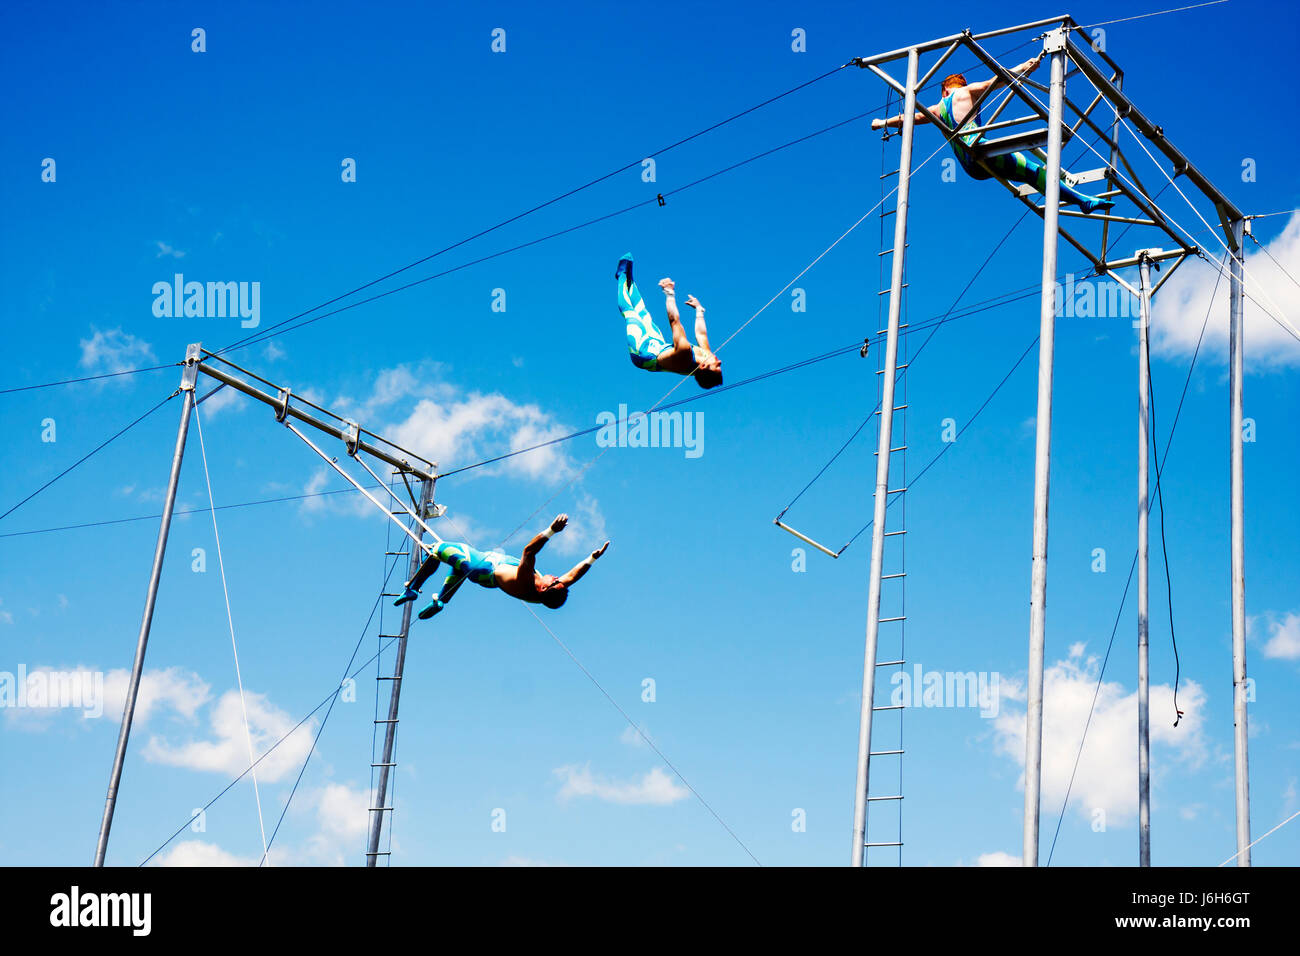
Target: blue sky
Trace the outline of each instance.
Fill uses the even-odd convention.
[[[155,317],[153,284],[172,280],[259,282],[262,329],[623,165],[859,56],[958,31],[993,29],[1034,14],[934,2],[920,14],[849,3],[614,6],[451,6],[7,5],[3,174],[4,389],[178,361],[191,341],[219,348],[249,333],[233,318]],[[686,405],[703,419],[703,450],[636,448],[600,449],[593,435],[439,482],[451,527],[490,547],[555,495],[510,547],[563,510],[575,521],[543,554],[543,569],[560,571],[608,536],[612,549],[547,624],[763,864],[841,865],[849,851],[869,535],[835,561],[810,552],[804,572],[772,519],[874,407],[876,357],[845,356]],[[669,274],[706,304],[714,343],[727,338],[880,199],[881,141],[861,120],[652,204],[231,353],[231,359],[429,455],[447,470],[597,423],[599,413],[650,406],[675,383],[630,364],[611,286],[617,257],[632,249],[650,310],[663,318],[654,279]],[[402,709],[393,861],[402,864],[744,865],[751,857],[652,752],[524,606],[468,585],[438,620],[413,628]],[[917,707],[905,713],[905,863],[917,865],[996,863],[1020,855],[1036,351],[907,499],[907,658],[927,671],[998,674],[998,709]],[[0,818],[0,861],[77,864],[91,860],[158,522],[44,530],[158,513],[179,412],[175,400],[0,523],[0,672],[83,669],[106,674],[106,714],[8,708],[0,717],[7,797]],[[1152,525],[1153,857],[1157,864],[1216,864],[1233,853],[1225,286],[1220,289],[1163,480],[1185,720],[1171,728],[1173,662],[1157,524]],[[1044,859],[1135,546],[1135,335],[1128,317],[1062,317],[1057,334],[1047,651]],[[260,741],[277,739],[337,686],[383,581],[391,524],[353,494],[217,512],[249,720]],[[139,864],[248,764],[211,516],[197,512],[174,524],[108,862]],[[1294,135],[1276,126],[1271,94],[1287,83],[1296,12],[1278,5],[1237,1],[1106,28],[1107,51],[1126,69],[1125,89],[1245,212],[1295,209]],[[1300,523],[1294,503],[1300,349],[1248,302],[1246,412],[1257,431],[1245,448],[1252,806],[1257,836],[1299,808]],[[405,274],[416,279],[630,206],[883,103],[882,83],[850,68],[660,157],[651,183],[638,166]],[[802,279],[805,313],[784,293],[721,352],[729,382],[848,345],[877,330],[879,223],[873,215]],[[173,391],[180,375],[175,368],[0,396],[8,445],[0,502],[7,509]],[[1129,595],[1054,863],[1132,865],[1136,615]],[[362,863],[375,686],[373,663],[329,718],[271,852],[278,863]],[[941,451],[944,419],[964,425],[1038,331],[1036,297],[944,326],[907,376],[909,473]],[[942,179],[942,151],[914,180],[907,313],[914,323],[942,314],[1022,209],[994,184]],[[217,505],[346,487],[262,407],[224,393],[198,410]],[[1153,331],[1158,440],[1164,446],[1214,278],[1188,264],[1160,294]],[[875,428],[867,428],[788,514],[787,521],[838,547],[870,518]],[[246,778],[153,862],[255,862],[263,851],[253,787]],[[1041,226],[1030,216],[982,272],[965,303],[1032,286],[1040,275]],[[264,762],[258,787],[269,834],[324,713]],[[1256,236],[1295,275],[1300,269],[1300,223],[1281,214],[1256,221]],[[1262,302],[1300,321],[1298,288],[1252,252]],[[182,473],[178,508],[204,509],[208,500],[196,426]],[[1295,863],[1300,823],[1258,845],[1256,864]],[[1213,253],[1222,249],[1172,189],[1161,203]],[[1084,25],[1133,14],[1132,5],[1089,2],[1069,11]],[[1035,52],[1019,37],[989,44],[1010,66]],[[1240,48],[1252,50],[1249,71],[1211,69]],[[358,666],[377,650],[376,618],[361,639]],[[917,132],[917,162],[940,144],[928,128]],[[1130,141],[1147,183],[1164,181]],[[1061,272],[1087,268],[1063,245]],[[192,28],[206,30],[206,52],[191,51]]]

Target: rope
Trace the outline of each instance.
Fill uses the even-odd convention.
[[[254,762],[254,750],[247,710],[245,690],[243,685],[233,621],[215,508],[210,508],[218,557],[229,630],[244,723],[250,763]],[[204,470],[205,480],[211,507],[214,503],[200,415],[196,404],[194,414],[200,441],[201,456]],[[269,849],[264,823],[258,782],[255,770],[252,775],[259,826],[264,851],[262,859],[264,863]]]
[[[1228,0],[1210,0],[1202,3],[1132,16],[1090,24],[1080,27],[1080,29],[1087,29],[1091,27],[1108,25],[1173,13],[1186,11],[1228,2]]]
[[[515,222],[640,165],[647,158],[659,156],[831,76],[850,64],[844,64],[733,115],[656,151],[640,157],[612,171],[508,218],[391,272],[288,318],[266,329],[243,338],[220,350],[225,352],[264,340],[265,334],[426,262]]]
[[[8,394],[105,379],[115,377],[170,368],[174,368],[184,363],[171,363],[164,365],[158,365],[150,367],[130,369],[39,384],[0,389],[0,394]]]
[[[2,520],[79,466],[98,452],[155,412],[182,391],[178,389],[157,404],[110,437],[30,494],[11,507],[0,516]]]
[[[1239,856],[1242,852],[1253,847],[1267,837],[1300,815],[1300,811],[1297,811],[1241,850],[1238,851],[1218,865],[1220,867],[1226,865]]]
[[[243,771],[229,782],[222,790],[189,818],[170,836],[147,856],[139,865],[144,866],[192,824],[202,814],[214,804],[291,736],[342,691],[343,684],[354,678],[380,655],[390,645],[385,645],[379,652],[369,658],[353,671],[306,715]],[[383,600],[382,595],[375,600]]]
[[[1135,550],[1128,577],[1117,613],[1116,619],[1098,677],[1090,710],[1079,745],[1066,794],[1063,801],[1047,863],[1049,867],[1052,856],[1067,808],[1091,721],[1120,618],[1122,614],[1139,553]],[[1167,460],[1204,337],[1222,275],[1220,271],[1210,301],[1197,345],[1192,358],[1166,446],[1157,466],[1157,488],[1158,490]]]
[[[761,867],[761,863],[734,831],[690,783],[672,762],[644,732],[636,722],[577,657],[536,612],[532,605],[525,605],[528,611],[550,636],[553,640],[576,665],[614,708],[618,711],[641,738],[648,745],[754,862]],[[451,519],[446,519],[463,538],[463,533]]]

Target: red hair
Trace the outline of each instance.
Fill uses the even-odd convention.
[[[963,87],[967,85],[967,81],[964,74],[956,73],[946,77],[942,82],[941,93],[945,95],[950,87],[957,86]]]

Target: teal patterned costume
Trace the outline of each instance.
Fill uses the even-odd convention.
[[[495,551],[482,552],[465,543],[445,541],[439,544],[426,560],[428,574],[423,566],[417,578],[425,580],[432,574],[439,562],[447,564],[450,568],[444,587],[454,578],[467,578],[472,582],[488,588],[497,587],[496,574],[498,566],[503,565],[518,567],[521,559]]]
[[[394,603],[397,607],[415,599],[423,585],[437,570],[440,564],[445,563],[450,568],[438,595],[417,615],[422,619],[428,619],[441,610],[465,579],[487,588],[498,588],[497,571],[502,566],[518,567],[522,559],[496,551],[480,551],[463,542],[444,541],[439,543],[428,555],[417,572]]]
[[[983,139],[983,133],[965,131],[982,125],[978,105],[970,117],[963,123],[952,143],[953,150],[963,168],[972,178],[983,180],[995,175],[1007,180],[1027,184],[1046,195],[1046,166],[1035,157],[1027,153],[1018,151],[984,158],[982,163],[976,159],[971,149]],[[1059,186],[1062,203],[1074,203],[1088,213],[1113,207],[1113,202],[1081,193],[1063,180]],[[950,130],[957,130],[953,104],[955,93],[950,93],[941,100],[938,112],[940,118]]]
[[[649,371],[667,371],[658,364],[659,356],[672,347],[649,314],[633,279],[632,272],[632,257],[630,253],[620,259],[616,275],[617,285],[617,305],[626,322],[627,340],[631,361],[639,368]]]

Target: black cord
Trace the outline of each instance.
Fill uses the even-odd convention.
[[[157,404],[97,446],[81,458],[0,515],[0,521],[7,517],[24,504],[38,495],[108,445],[123,435],[136,425],[147,418],[181,392],[179,388]]]

